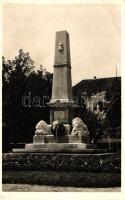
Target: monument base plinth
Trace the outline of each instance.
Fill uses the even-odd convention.
[[[97,149],[95,144],[89,144],[89,140],[88,136],[79,136],[67,135],[57,138],[56,138],[52,135],[40,136],[42,135],[35,135],[33,139],[33,143],[27,144],[25,144],[25,148],[23,149],[13,149],[13,152],[33,152],[50,153],[88,153],[104,153],[107,151],[103,149]]]
[[[58,143],[84,143],[88,144],[89,142],[89,137],[87,136],[79,136],[69,135],[61,136],[57,138],[56,138],[52,135],[44,135],[46,136],[40,135],[34,135],[33,138],[33,143],[51,143],[49,144],[53,143],[57,144]]]

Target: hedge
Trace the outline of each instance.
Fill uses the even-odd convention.
[[[119,154],[88,154],[79,154],[73,155],[67,154],[53,154],[33,153],[4,153],[2,157],[3,161],[2,165],[3,169],[3,171],[48,171],[69,172],[77,172],[98,173],[120,173],[121,171],[121,155]]]
[[[20,184],[32,184],[43,185],[64,186],[87,187],[117,187],[121,186],[121,179],[120,174],[116,173],[117,174],[101,173],[95,173],[75,172],[56,172],[48,171],[44,172],[38,171],[6,171],[4,172],[3,173],[3,183]]]

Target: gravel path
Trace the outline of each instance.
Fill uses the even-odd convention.
[[[77,187],[79,188],[75,187],[68,187],[52,186],[48,186],[42,185],[44,186],[36,185],[19,184],[3,184],[3,192],[120,192],[121,190],[121,188],[120,187],[108,188],[85,188]]]

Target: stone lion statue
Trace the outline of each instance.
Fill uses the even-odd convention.
[[[88,136],[89,134],[88,128],[87,127],[79,117],[77,117],[72,120],[72,125],[73,129],[72,130],[71,135],[82,136]]]
[[[36,128],[35,135],[46,135],[48,132],[48,126],[46,122],[42,120],[40,121],[36,124]]]

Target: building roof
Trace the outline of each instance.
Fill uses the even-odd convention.
[[[117,80],[116,79],[120,81],[121,81],[121,77],[108,77],[110,78],[105,78],[93,79],[89,79],[83,80],[78,83],[74,86],[73,87],[73,95],[84,95],[85,93],[90,96],[94,95],[98,93],[106,91],[106,89],[112,85],[113,81]]]

